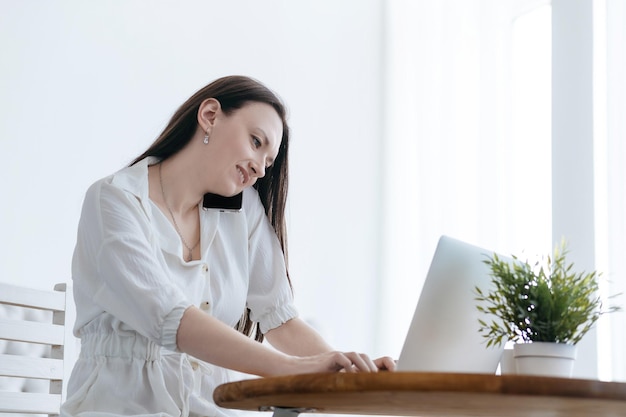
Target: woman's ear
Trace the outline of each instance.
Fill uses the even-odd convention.
[[[221,108],[221,104],[217,99],[213,98],[208,98],[203,101],[200,105],[198,112],[198,122],[199,124],[205,132],[210,130],[213,126],[218,113]]]

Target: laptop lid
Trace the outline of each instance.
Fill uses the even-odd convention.
[[[399,371],[478,373],[495,374],[504,347],[487,347],[485,339],[479,332],[479,317],[487,318],[476,309],[475,293],[474,289],[477,285],[483,290],[491,288],[489,265],[483,263],[492,252],[443,235],[438,243],[411,322],[397,365]]]

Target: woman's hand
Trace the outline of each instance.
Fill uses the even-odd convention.
[[[396,362],[393,358],[386,356],[374,360],[374,362],[378,368],[379,370],[394,371],[396,370]]]
[[[266,333],[266,338],[270,344],[280,351],[290,356],[284,370],[278,370],[279,374],[291,373],[332,372],[340,371],[347,372],[376,372],[380,370],[392,371],[396,369],[395,361],[389,357],[382,357],[372,361],[367,355],[355,352],[344,352],[334,351],[315,330],[299,318],[295,318]]]
[[[368,355],[355,352],[345,352],[333,351],[316,355],[303,357],[291,357],[292,361],[286,368],[277,370],[277,374],[295,374],[306,373],[329,372],[347,372],[351,373],[358,372],[377,372],[380,370],[386,370],[391,371],[395,370],[395,361],[389,357],[384,357],[374,360],[370,359]]]

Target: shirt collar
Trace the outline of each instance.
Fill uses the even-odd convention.
[[[112,180],[112,184],[122,189],[131,193],[135,196],[145,205],[148,201],[149,195],[148,166],[158,163],[161,160],[157,157],[149,156],[128,167],[126,167],[114,174]]]

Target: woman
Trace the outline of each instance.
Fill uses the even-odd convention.
[[[128,167],[92,185],[85,196],[72,268],[77,316],[74,332],[82,341],[81,353],[68,383],[68,398],[62,408],[62,416],[125,415],[217,416],[228,413],[211,403],[214,388],[228,379],[228,369],[261,376],[343,370],[349,372],[394,369],[393,359],[385,357],[373,361],[365,354],[333,351],[316,332],[296,316],[285,260],[286,244],[284,212],[287,190],[289,133],[283,105],[271,91],[256,81],[245,77],[222,77],[197,92],[180,107],[156,142]],[[242,206],[237,210],[203,208],[212,193]],[[256,329],[256,340],[267,339],[275,350],[248,337]]]

